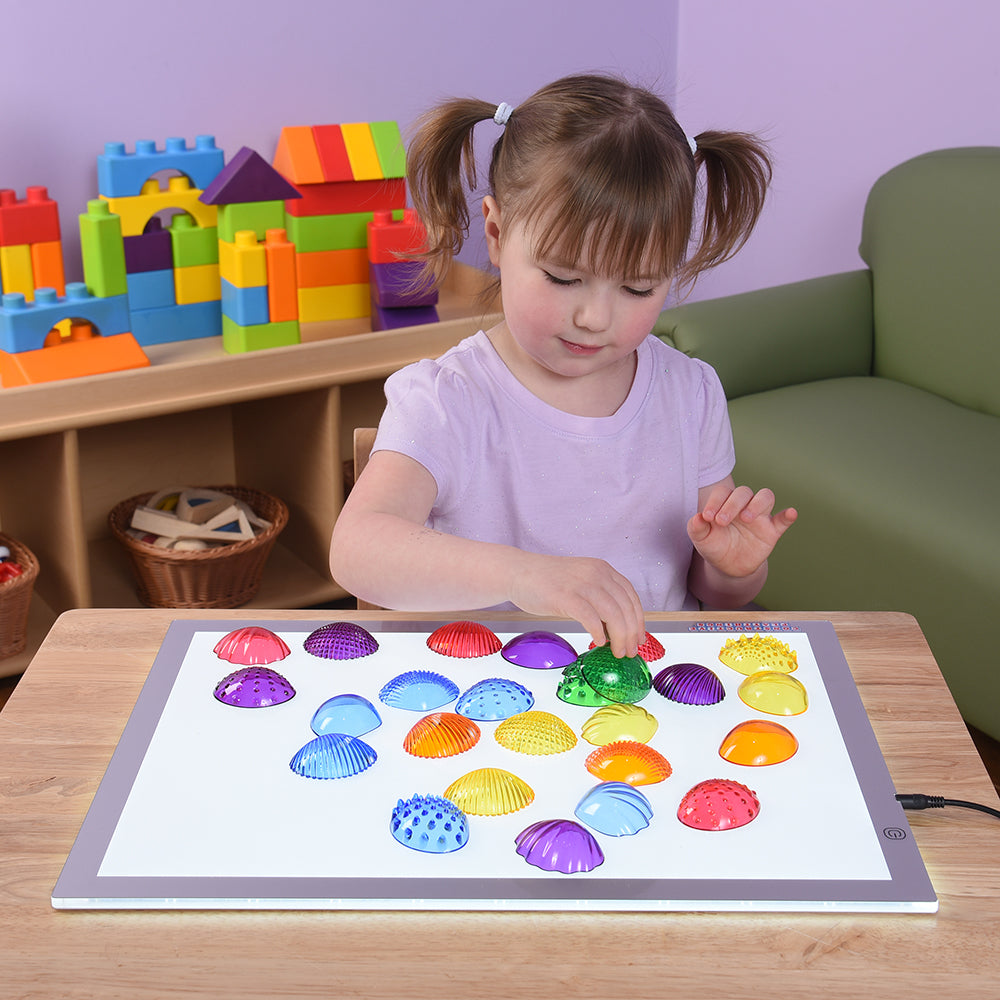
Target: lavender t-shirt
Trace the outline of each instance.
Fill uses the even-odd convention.
[[[685,522],[697,511],[697,489],[725,478],[734,468],[734,452],[725,399],[717,374],[706,364],[682,354],[651,335],[639,346],[637,370],[629,395],[616,413],[607,417],[584,417],[563,412],[539,400],[512,375],[482,331],[433,361],[424,360],[395,373],[386,382],[387,405],[373,450],[392,450],[409,456],[425,467],[437,483],[437,498],[426,524],[433,529],[471,539],[507,544],[543,554],[601,557],[631,581],[647,610],[690,610],[699,606],[685,586],[692,552]]]

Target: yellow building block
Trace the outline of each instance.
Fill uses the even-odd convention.
[[[30,244],[0,246],[0,273],[4,293],[18,292],[23,293],[27,301],[33,301],[35,287]]]
[[[370,286],[366,283],[329,286],[316,288],[299,288],[298,293],[299,321],[305,323],[362,317],[370,315]]]
[[[349,123],[340,125],[342,134],[355,181],[383,179],[383,174],[370,128],[368,123]]]
[[[221,297],[220,266],[216,264],[204,264],[174,269],[175,299],[177,305],[219,300]]]
[[[244,230],[236,233],[234,242],[219,240],[219,273],[221,277],[237,287],[245,288],[263,286],[267,285],[267,265],[264,245],[258,242],[254,230]]]
[[[155,177],[143,183],[141,194],[136,196],[111,198],[101,195],[100,199],[108,202],[110,211],[120,217],[123,236],[141,235],[146,224],[152,216],[163,210],[179,209],[191,215],[202,228],[217,227],[217,208],[213,205],[207,205],[199,200],[202,191],[193,187],[186,176],[169,177],[167,187],[163,188]]]

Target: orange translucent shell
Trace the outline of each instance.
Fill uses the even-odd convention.
[[[720,756],[731,763],[748,766],[761,766],[781,763],[792,757],[798,749],[798,742],[795,736],[786,728],[778,723],[765,720],[751,720],[739,724],[731,730],[723,740],[719,750]]]
[[[515,812],[529,805],[534,799],[534,790],[519,777],[503,769],[497,768],[482,768],[470,772],[455,780],[444,792],[444,796],[467,815],[498,816]]]
[[[549,755],[563,752],[573,748],[577,742],[576,736],[566,723],[558,717],[550,713],[536,710],[519,713],[500,723],[494,734],[497,743],[507,749],[517,752],[534,755]]]
[[[720,661],[739,672],[747,675],[765,670],[789,673],[797,669],[797,654],[785,643],[773,636],[763,636],[756,634],[752,637],[744,635],[737,640],[728,639],[719,654]]]
[[[631,785],[653,784],[664,780],[672,774],[671,764],[657,751],[647,745],[633,741],[616,741],[601,747],[589,754],[585,762],[588,771],[602,780],[626,782]]]
[[[475,722],[455,713],[439,712],[424,717],[415,724],[403,739],[404,750],[414,756],[428,758],[442,758],[458,755],[474,747],[480,739],[481,731]]]

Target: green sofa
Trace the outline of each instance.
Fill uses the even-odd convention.
[[[770,610],[901,610],[913,614],[921,625],[966,722],[1000,740],[1000,658],[994,625],[1000,620],[1000,148],[946,149],[919,156],[891,169],[872,187],[864,214],[860,254],[868,268],[683,306],[664,312],[654,332],[684,352],[706,360],[717,369],[728,396],[737,454],[736,481],[774,489],[780,506],[797,506],[801,517],[776,548],[759,602]]]

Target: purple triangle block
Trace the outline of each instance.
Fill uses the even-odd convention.
[[[285,200],[293,198],[300,198],[301,194],[255,151],[244,145],[201,194],[199,200],[206,204],[223,205]]]

